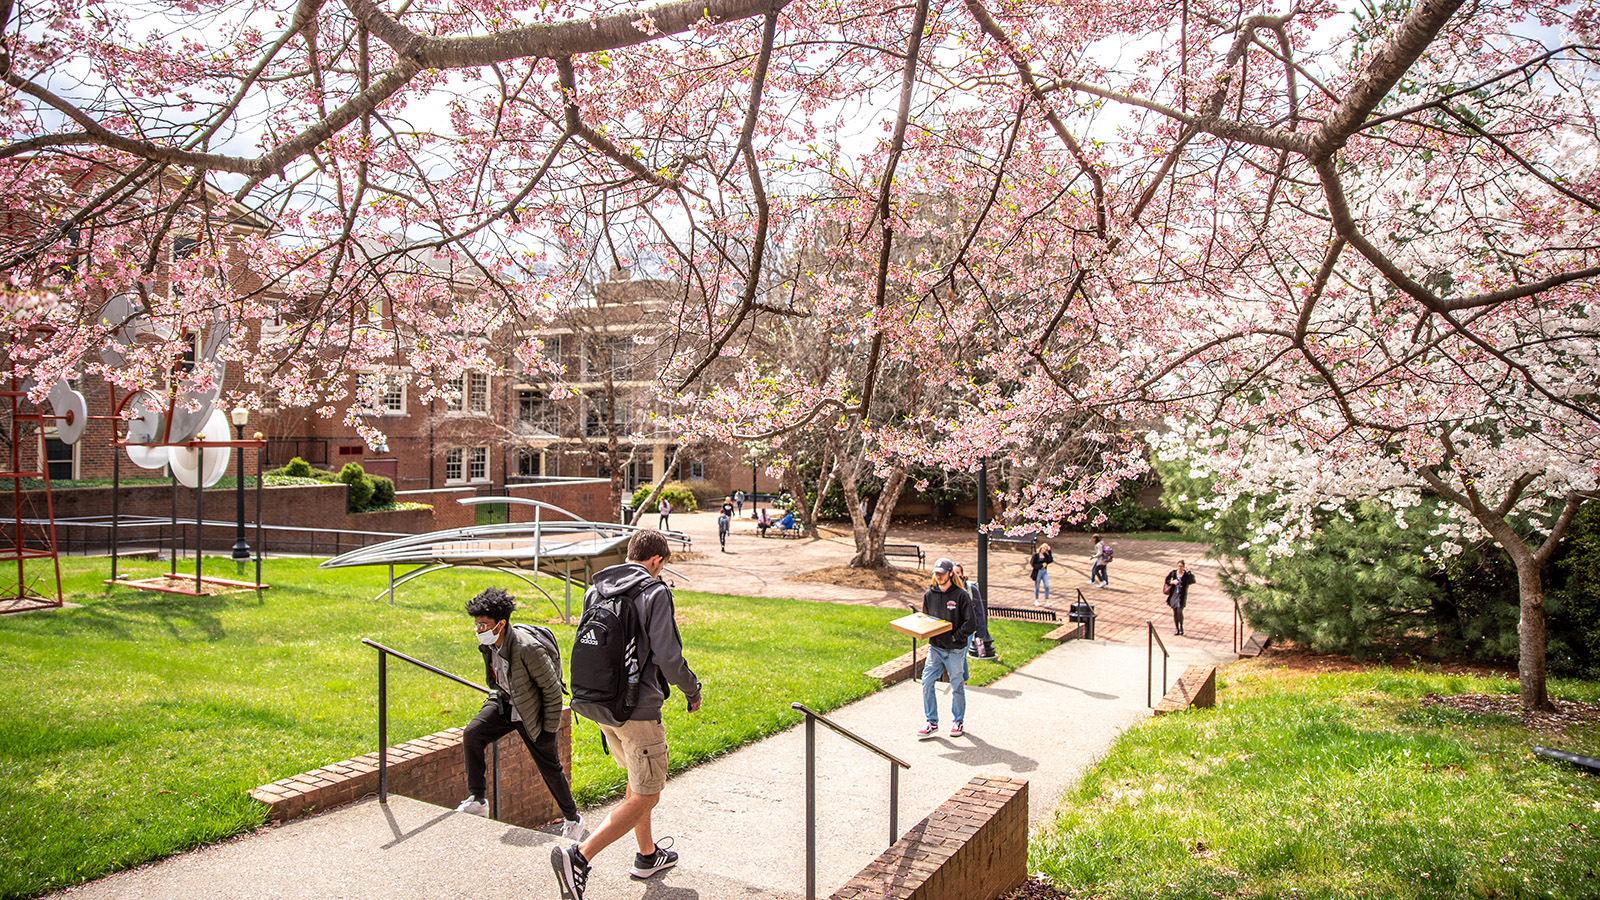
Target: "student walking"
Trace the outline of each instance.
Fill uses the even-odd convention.
[[[742,510],[745,500],[746,494],[741,490],[736,490],[733,496],[735,508],[735,517],[742,517]]]
[[[726,509],[719,513],[717,521],[718,535],[721,552],[726,553],[726,544],[730,527],[730,514]]]
[[[970,581],[965,578],[963,565],[958,563],[954,566],[954,581],[966,591],[971,599],[975,626],[974,634],[969,651],[970,657],[982,659],[991,659],[995,657],[992,640],[989,630],[986,603],[982,595],[981,588],[977,581]]]
[[[1109,587],[1107,567],[1113,557],[1114,552],[1110,545],[1101,539],[1101,535],[1094,535],[1095,549],[1091,559],[1091,569],[1088,583],[1092,585],[1098,582],[1101,587]]]
[[[614,760],[628,773],[625,796],[588,839],[579,844],[552,849],[551,860],[563,900],[582,900],[594,857],[631,830],[638,848],[629,874],[643,879],[676,865],[678,854],[655,841],[650,817],[666,784],[669,757],[661,710],[674,685],[682,691],[691,714],[701,708],[701,685],[684,658],[671,591],[659,577],[672,553],[662,533],[647,530],[636,533],[628,545],[627,562],[598,572],[584,597],[585,606],[575,637],[572,662],[573,712],[597,723]]]
[[[539,626],[527,625],[510,626],[509,619],[515,607],[515,599],[501,588],[487,588],[466,604],[466,612],[473,617],[479,647],[484,657],[487,684],[494,690],[464,730],[463,743],[469,796],[456,808],[458,812],[487,816],[485,751],[490,743],[515,730],[519,734],[564,817],[562,836],[574,840],[583,838],[584,825],[571,793],[570,784],[560,762],[556,737],[560,727],[563,696],[559,651],[552,634]]]
[[[936,561],[933,571],[934,583],[924,594],[922,611],[927,615],[952,622],[952,629],[928,638],[928,653],[921,676],[925,724],[918,732],[919,739],[930,739],[937,736],[939,717],[936,699],[935,686],[941,673],[948,673],[951,686],[952,706],[952,726],[949,733],[951,737],[961,737],[964,733],[966,702],[964,687],[968,672],[966,657],[967,644],[976,627],[970,595],[955,582],[953,576],[955,564],[946,557]]]
[[[673,509],[672,503],[664,497],[658,502],[659,529],[662,533],[669,531],[669,517]]]
[[[1173,612],[1176,635],[1184,635],[1184,624],[1183,611],[1186,605],[1187,590],[1196,580],[1194,574],[1186,569],[1185,562],[1180,559],[1176,568],[1168,573],[1164,582],[1164,589],[1167,604]]]
[[[1041,541],[1036,548],[1030,559],[1031,575],[1035,585],[1034,596],[1034,602],[1036,606],[1041,605],[1039,597],[1042,587],[1044,600],[1048,601],[1050,597],[1049,572],[1049,567],[1053,561],[1052,547],[1047,543]]]

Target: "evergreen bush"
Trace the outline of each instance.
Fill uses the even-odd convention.
[[[381,508],[389,506],[395,502],[396,490],[393,480],[385,476],[368,476],[374,487],[371,503],[371,508]]]
[[[348,486],[348,511],[353,512],[365,511],[371,503],[375,490],[373,483],[358,463],[351,462],[344,465],[338,478]]]
[[[664,498],[672,502],[673,512],[691,512],[699,509],[694,492],[688,484],[678,481],[665,483],[655,502],[659,503],[660,499]],[[636,491],[629,502],[636,509],[648,498],[653,484],[643,484]],[[645,512],[656,512],[654,508]]]

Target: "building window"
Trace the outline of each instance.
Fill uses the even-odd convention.
[[[517,475],[522,476],[541,476],[541,454],[537,451],[523,449],[517,451],[516,463]]]
[[[695,481],[703,481],[705,478],[705,469],[703,460],[693,460],[690,464],[690,480]]]
[[[357,373],[357,385],[356,408],[364,415],[402,416],[406,414],[406,386],[404,380],[391,375],[381,386],[381,395],[377,393],[380,389],[378,373]]]
[[[552,434],[559,433],[559,418],[557,408],[550,401],[547,393],[538,390],[520,389],[516,391],[518,422]]]
[[[43,437],[44,453],[48,476],[53,481],[73,480],[76,476],[77,450],[76,445],[70,445],[53,436]]]
[[[445,480],[447,484],[487,481],[489,477],[488,466],[489,448],[484,446],[469,448],[453,448],[445,452]]]
[[[605,421],[608,398],[604,390],[587,393],[584,398],[586,435],[592,437],[604,437],[610,434],[625,435],[630,432],[627,398],[623,397],[613,397],[611,428],[608,432]]]
[[[489,412],[489,375],[477,372],[469,372],[450,379],[446,382],[446,390],[445,394],[447,410],[482,415]]]
[[[193,236],[178,236],[172,240],[172,259],[176,261],[194,257],[198,253],[199,241]]]

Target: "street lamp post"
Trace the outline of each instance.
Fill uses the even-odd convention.
[[[242,447],[236,447],[235,451],[238,458],[236,484],[236,519],[237,523],[236,540],[232,550],[232,558],[241,569],[252,553],[245,537],[244,488],[244,456]],[[237,433],[237,440],[242,442],[244,438],[244,429],[249,419],[249,410],[241,405],[232,410],[231,419]]]

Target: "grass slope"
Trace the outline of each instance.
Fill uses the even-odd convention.
[[[1161,718],[1124,734],[1066,801],[1052,828],[1030,848],[1030,865],[1071,896],[1106,898],[1317,898],[1600,897],[1600,780],[1570,765],[1539,759],[1528,751],[1532,744],[1555,745],[1588,755],[1600,755],[1600,726],[1574,727],[1564,736],[1530,733],[1511,717],[1470,715],[1417,702],[1426,693],[1515,692],[1507,681],[1379,668],[1361,673],[1309,674],[1241,664],[1218,693],[1220,707]],[[1564,698],[1592,701],[1600,686],[1587,683],[1555,686]]]
[[[396,606],[372,599],[385,584],[382,569],[318,571],[315,560],[270,560],[265,569],[268,591],[197,598],[105,587],[105,559],[62,561],[67,600],[83,607],[0,619],[0,898],[28,898],[253,828],[264,821],[264,808],[246,795],[258,785],[375,749],[376,653],[358,642],[366,636],[477,682],[483,666],[463,603],[485,586],[503,585],[525,600],[517,620],[550,623],[566,648],[573,635],[552,605],[523,583],[489,571],[447,570],[404,586]],[[896,610],[681,592],[676,605],[687,657],[706,686],[704,708],[690,717],[676,695],[665,710],[675,771],[716,756],[798,721],[788,703],[798,700],[824,712],[877,689],[861,672],[906,651],[904,639],[885,626]],[[390,737],[394,743],[466,723],[483,695],[394,660],[390,665]],[[600,750],[597,729],[580,723],[574,738],[574,789],[584,806],[621,792],[625,777]],[[1046,649],[1041,625],[996,621],[992,627],[1012,668]],[[997,664],[973,662],[973,684],[989,683],[1008,671]],[[165,572],[159,564],[128,562],[122,566],[135,577]],[[206,572],[225,577],[235,574],[227,560],[207,559]],[[559,601],[559,583],[546,583]]]

